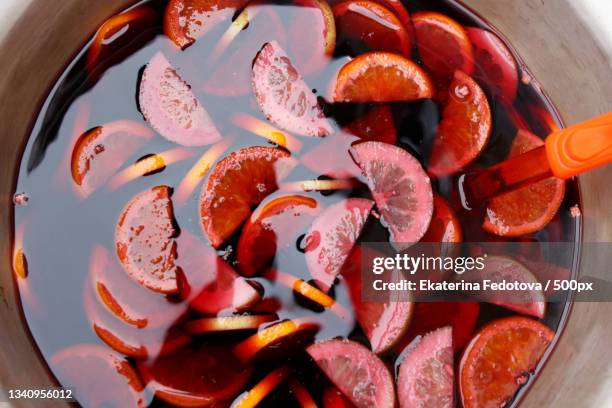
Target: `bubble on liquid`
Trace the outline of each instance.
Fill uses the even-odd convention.
[[[463,84],[456,86],[453,91],[454,95],[460,100],[464,100],[470,95],[470,91],[468,86]]]
[[[572,218],[576,218],[580,216],[581,216],[581,211],[578,203],[570,208],[570,216],[571,214]]]
[[[19,206],[25,206],[27,205],[29,200],[29,196],[25,193],[23,192],[19,192],[21,193],[15,193],[13,197],[13,201],[14,205]]]

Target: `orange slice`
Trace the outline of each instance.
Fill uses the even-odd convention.
[[[190,321],[185,324],[184,327],[185,332],[192,335],[215,332],[223,332],[249,330],[253,330],[258,328],[263,324],[277,320],[278,316],[271,314],[266,315],[246,315],[208,318],[204,318]]]
[[[291,371],[288,366],[283,366],[276,369],[267,375],[251,389],[238,400],[233,406],[235,408],[254,408],[275,388],[284,380],[288,377]]]
[[[434,208],[432,218],[427,231],[421,240],[423,242],[444,242],[457,243],[462,242],[463,238],[461,225],[454,212],[446,201],[440,196],[434,193]]]

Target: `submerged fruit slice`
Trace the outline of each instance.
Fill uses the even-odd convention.
[[[80,136],[74,146],[71,159],[71,171],[73,180],[82,190],[86,196],[106,182],[125,162],[128,158],[144,145],[146,141],[152,138],[153,134],[148,128],[135,122],[127,121],[116,121],[91,129]]]
[[[421,242],[439,242],[458,243],[463,241],[461,225],[454,212],[446,201],[440,196],[434,193],[434,208],[432,218],[427,231],[423,237]]]
[[[276,369],[267,375],[251,389],[238,400],[233,406],[235,408],[254,408],[275,388],[288,377],[291,372],[290,368],[287,366],[283,366]]]
[[[558,210],[563,200],[565,193],[565,182],[555,177],[550,178],[531,184],[517,190],[506,193],[491,199],[487,207],[487,214],[482,227],[488,232],[502,236],[513,237],[531,233],[539,230],[550,222]],[[512,144],[509,157],[513,157],[543,145],[543,141],[528,131],[519,130]]]
[[[200,198],[200,213],[202,226],[212,245],[217,248],[250,216],[252,207],[260,202],[269,194],[277,190],[280,166],[279,159],[290,157],[289,153],[281,149],[269,147],[247,147],[232,153],[217,163],[204,186]]]
[[[305,255],[308,269],[319,286],[323,291],[328,291],[339,273],[349,254],[360,234],[374,204],[371,200],[359,198],[350,198],[339,202],[327,208],[313,223],[310,230],[304,239],[305,245]]]
[[[190,321],[185,324],[184,329],[186,333],[193,335],[205,333],[224,332],[251,330],[256,329],[263,324],[271,322],[278,319],[278,316],[271,314],[264,315],[247,315],[220,317],[204,318]]]
[[[247,0],[170,0],[167,5],[164,17],[164,32],[179,48],[184,49],[204,35],[221,22],[230,22],[235,13],[247,3]]]
[[[142,407],[146,405],[142,393],[144,388],[137,373],[128,361],[113,351],[101,346],[86,344],[79,344],[64,349],[53,355],[50,361],[52,370],[59,382],[67,389],[73,390],[75,399],[83,406],[113,406]]]
[[[324,389],[322,398],[323,402],[323,408],[352,408],[353,406],[339,390],[334,387]]]
[[[175,238],[178,233],[175,220],[171,198],[172,191],[170,187],[161,185],[154,187],[135,196],[123,210],[116,225],[115,234],[116,249],[118,257],[127,273],[140,284],[154,291],[168,294],[177,292],[176,262],[176,245]]]
[[[352,147],[351,154],[362,170],[367,179],[370,190],[382,217],[382,222],[390,231],[390,240],[396,249],[404,249],[420,240],[427,230],[433,213],[433,194],[430,180],[418,161],[402,148],[379,142],[363,142]]]
[[[252,367],[241,363],[232,356],[230,344],[210,341],[203,341],[192,347],[185,348],[171,356],[160,358],[150,361],[138,363],[138,368],[145,382],[154,390],[156,397],[171,404],[182,406],[209,406],[234,397],[240,392],[250,378]]]
[[[412,16],[419,53],[424,65],[441,84],[448,84],[456,70],[460,70],[468,74],[472,73],[474,66],[474,58],[472,45],[467,34],[461,25],[445,15],[435,12],[417,12]]]
[[[330,124],[325,118],[316,97],[296,69],[285,52],[275,40],[264,45],[253,62],[252,83],[256,98],[260,108],[270,122],[288,131],[304,135],[317,137],[329,135],[333,131]]]
[[[426,73],[415,63],[402,56],[388,52],[371,52],[360,55],[343,66],[337,77],[334,94],[334,102],[378,102],[411,101],[421,99],[432,98],[432,84]]]
[[[364,44],[372,51],[390,51],[405,55],[409,54],[411,41],[406,28],[394,13],[385,7],[375,2],[364,0],[348,0],[333,6],[333,12],[336,19],[336,24],[338,35],[338,43],[341,44],[346,41],[350,44],[351,40],[357,40]]]
[[[439,408],[453,408],[453,386],[454,382],[452,332],[451,327],[445,327],[427,334],[421,338],[415,346],[410,349],[399,367],[398,382],[398,398],[401,408],[434,407]]]
[[[221,139],[221,135],[216,128],[207,112],[193,93],[190,86],[182,79],[163,54],[160,52],[154,55],[144,70],[141,80],[138,100],[141,112],[149,124],[166,139],[185,146],[200,146],[212,143]]]
[[[510,50],[506,46],[501,39],[493,33],[489,31],[473,27],[468,27],[466,31],[474,47],[475,64],[474,78],[487,86],[491,94],[496,97],[501,97],[507,104],[511,105],[516,97],[518,85],[518,69],[516,61]]]
[[[311,322],[304,322],[296,320],[286,320],[267,327],[238,344],[234,349],[234,353],[240,361],[247,362],[254,359],[263,360],[274,358],[285,357],[296,349],[310,342],[315,334],[319,329],[319,325]]]
[[[361,117],[347,126],[347,131],[352,134],[362,139],[370,141],[377,141],[392,144],[396,143],[397,133],[392,112],[389,105],[378,105],[367,112]]]
[[[317,405],[313,398],[305,386],[298,381],[292,378],[289,383],[289,387],[292,394],[299,404],[301,408],[317,408]]]
[[[401,0],[373,0],[377,3],[382,5],[393,12],[398,18],[402,24],[406,29],[410,35],[410,37],[413,37],[413,31],[412,22],[409,14]]]
[[[442,120],[439,125],[432,149],[428,170],[432,174],[436,176],[444,176],[452,174],[469,164],[480,154],[488,140],[491,132],[492,124],[491,111],[485,94],[472,78],[460,71],[456,71],[449,88],[449,96],[442,113]]]
[[[527,380],[530,372],[534,370],[554,337],[554,333],[546,326],[532,319],[521,317],[512,317],[494,321],[485,326],[473,339],[467,347],[461,359],[459,367],[459,383],[462,405],[466,408],[489,407],[497,407],[504,406]]]
[[[395,404],[395,394],[393,382],[391,375],[384,363],[374,354],[360,344],[349,340],[328,340],[311,345],[307,349],[308,353],[326,375],[355,406],[359,408],[375,407],[380,408],[392,408]]]
[[[275,198],[259,206],[244,226],[237,247],[237,255],[238,267],[243,275],[252,276],[274,258],[278,248],[286,246],[294,242],[298,235],[311,221],[317,209],[317,201],[310,197],[299,195],[284,195]]]

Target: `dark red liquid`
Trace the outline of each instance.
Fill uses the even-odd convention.
[[[241,111],[264,121],[264,117],[254,104],[250,93],[244,96],[217,96],[203,91],[201,66],[209,66],[207,58],[228,25],[220,24],[184,51],[179,51],[163,33],[161,24],[165,1],[153,0],[140,3],[157,11],[157,18],[143,29],[128,30],[113,40],[123,45],[113,52],[93,76],[86,69],[87,46],[72,60],[53,87],[36,120],[22,160],[16,191],[27,193],[29,200],[27,206],[15,207],[16,246],[22,248],[27,259],[28,277],[18,281],[26,323],[42,356],[54,372],[50,357],[69,346],[83,343],[104,345],[93,330],[85,311],[83,289],[88,287],[90,256],[95,245],[101,245],[114,254],[115,225],[124,205],[137,193],[156,185],[178,186],[196,161],[209,147],[188,148],[192,157],[169,164],[160,170],[128,182],[111,191],[105,187],[99,188],[84,200],[75,194],[70,173],[70,155],[75,136],[89,129],[117,120],[130,120],[147,126],[137,105],[138,74],[156,52],[163,51],[200,99],[204,101],[209,114],[224,135],[234,135],[235,141],[224,155],[245,146],[271,146],[269,142],[233,124],[233,116]],[[561,125],[558,114],[535,80],[519,82],[518,95],[511,108],[489,96],[493,122],[491,137],[486,148],[473,165],[487,167],[504,159],[517,129],[516,118],[542,139],[551,131],[551,124]],[[441,113],[441,106],[431,99],[417,102],[391,104],[399,145],[409,151],[425,166]],[[281,320],[314,315],[324,324],[315,337],[320,340],[338,336],[367,342],[363,332],[355,322],[340,319],[330,311],[323,311],[297,296],[287,287],[256,276],[266,298],[279,300],[281,307],[277,312]],[[553,241],[572,242],[579,248],[581,229],[576,218],[571,218],[569,208],[580,203],[578,182],[568,180],[565,200],[557,215],[545,228],[520,239],[540,242]],[[460,219],[464,240],[477,242],[504,240],[482,231],[483,207],[466,213],[455,198],[456,181],[452,176],[434,181],[434,190],[450,202]],[[465,25],[495,31],[485,21],[454,1],[404,0],[407,11],[437,10]],[[345,43],[323,70],[304,76],[307,83],[323,98],[338,70],[346,61],[346,56],[364,52],[362,43]],[[330,383],[304,353],[297,353],[289,360],[317,402],[321,400],[321,390]],[[201,182],[185,203],[174,207],[175,217],[182,233],[189,233],[205,242],[199,221],[198,198]],[[300,241],[277,253],[273,266],[307,281],[312,279],[305,263]],[[338,128],[351,123],[372,108],[373,104],[327,104],[325,112]],[[326,193],[302,192],[326,206],[348,197],[370,197],[367,186]],[[125,167],[148,155],[166,151],[177,146],[156,135],[131,156]],[[571,304],[549,304],[544,323],[556,331],[561,331]],[[299,406],[286,387],[281,385],[264,400],[262,406]],[[378,222],[368,222],[360,240],[388,242],[388,232]],[[514,314],[496,306],[482,304],[478,326],[495,318]],[[286,27],[296,7],[276,4],[266,6]],[[325,176],[298,165],[286,181],[310,180]],[[334,299],[350,311],[351,307],[345,284],[341,279],[333,289]],[[233,263],[239,232],[231,237],[218,252]],[[249,385],[254,384],[279,364],[263,362],[257,365]],[[235,51],[256,27],[255,19],[229,47]],[[315,138],[298,138],[303,143],[302,152],[307,152],[321,141]],[[519,61],[519,78],[533,78],[527,68]],[[392,367],[397,355],[392,353],[382,358]],[[152,400],[152,405],[164,405],[159,400]],[[225,336],[231,339],[249,334]]]

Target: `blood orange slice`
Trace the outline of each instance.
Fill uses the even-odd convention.
[[[232,356],[230,344],[208,341],[203,341],[192,347],[185,348],[171,356],[160,358],[150,361],[138,363],[138,369],[144,381],[154,390],[156,397],[171,404],[187,407],[208,406],[230,399],[238,395],[249,379],[252,371],[252,367],[241,363]]]
[[[212,245],[217,248],[250,216],[252,207],[256,205],[271,193],[277,190],[280,166],[279,159],[288,157],[289,153],[282,149],[267,147],[248,147],[232,153],[216,164],[202,190],[200,197],[200,213],[202,226]]]
[[[285,52],[277,42],[273,41],[264,45],[253,62],[252,83],[259,106],[270,122],[288,131],[304,135],[318,137],[327,135],[332,132],[331,126],[324,116],[316,97],[312,92],[294,66]]]
[[[446,201],[440,196],[434,193],[434,208],[432,218],[427,231],[421,240],[424,242],[442,242],[457,243],[462,242],[462,232],[461,225],[454,212]]]
[[[185,332],[192,335],[207,333],[240,331],[247,330],[257,330],[262,325],[277,320],[278,316],[271,314],[267,314],[265,315],[247,315],[205,318],[190,321],[185,324],[184,327]]]
[[[343,66],[337,76],[334,94],[334,102],[381,102],[408,101],[431,98],[433,93],[432,83],[426,73],[415,63],[400,55],[388,52],[371,52],[360,55]]]
[[[364,142],[353,146],[350,153],[362,170],[377,206],[382,216],[382,222],[390,231],[390,240],[396,249],[404,249],[420,240],[427,230],[433,213],[433,194],[430,180],[418,161],[406,151],[399,147],[379,142]]]
[[[466,31],[474,47],[475,64],[474,78],[480,82],[486,85],[493,96],[502,98],[508,105],[512,104],[516,96],[518,85],[518,69],[517,64],[513,55],[500,38],[490,31],[472,27],[468,27]]]
[[[411,40],[414,34],[413,25],[408,12],[403,4],[401,0],[373,0],[377,3],[382,5],[388,9],[394,12],[394,13],[408,32]]]
[[[432,74],[443,86],[450,82],[455,71],[460,70],[468,74],[472,74],[474,63],[473,48],[467,34],[461,25],[445,15],[435,12],[420,12],[412,14],[412,16],[419,53],[423,63]]]
[[[405,55],[409,55],[411,40],[405,27],[395,14],[385,7],[375,2],[364,0],[350,0],[338,4],[333,7],[333,12],[336,19],[338,42],[341,47],[343,42],[350,44],[355,40],[359,41],[367,46],[372,51],[392,51]]]
[[[167,186],[156,186],[135,196],[123,210],[116,225],[115,236],[116,250],[120,261],[127,273],[140,284],[154,291],[165,293],[176,293],[178,289],[176,277],[176,247],[175,238],[178,233],[175,220],[171,198],[172,190]]]
[[[389,105],[378,105],[367,112],[361,117],[347,126],[347,131],[352,134],[362,139],[372,141],[377,141],[392,144],[396,142],[397,133],[392,112]]]
[[[554,333],[546,326],[532,319],[521,317],[511,317],[494,321],[483,328],[472,340],[466,348],[459,366],[459,385],[462,404],[465,408],[488,407],[497,407],[504,406],[514,395],[521,385],[525,383],[530,372],[534,370],[553,339]]]
[[[335,278],[339,273],[362,230],[374,204],[371,200],[359,198],[349,198],[327,208],[314,222],[305,238],[305,256],[309,271],[321,289],[327,292],[331,287]]]
[[[179,48],[185,49],[220,23],[231,20],[235,13],[247,3],[247,0],[170,0],[167,5],[164,17],[164,32]]]
[[[488,140],[492,126],[491,113],[487,99],[480,87],[467,75],[460,71],[456,71],[449,88],[449,97],[443,109],[441,122],[438,127],[436,138],[434,142],[428,168],[429,172],[436,176],[444,176],[452,174],[469,164],[480,154]]]
[[[80,136],[74,146],[71,159],[71,171],[73,180],[82,190],[84,194],[88,195],[107,181],[125,162],[128,158],[144,145],[146,141],[152,138],[153,134],[148,128],[135,122],[127,121],[117,121],[93,128]]]
[[[531,233],[539,230],[550,222],[558,210],[563,200],[565,193],[565,184],[563,180],[553,177],[529,185],[517,190],[506,193],[491,199],[487,207],[487,214],[482,227],[488,232],[502,236],[513,237]],[[510,152],[510,158],[523,153],[545,144],[542,140],[528,131],[519,130],[513,142]]]
[[[129,362],[113,351],[101,346],[86,344],[78,344],[64,349],[53,355],[50,360],[51,368],[59,382],[66,388],[74,391],[74,397],[82,406],[118,406],[141,407],[146,406],[142,392],[144,388],[137,373]]]
[[[390,373],[385,365],[376,355],[360,344],[349,340],[328,340],[311,345],[307,348],[307,352],[315,361],[319,367],[341,392],[358,408],[376,407],[381,408],[392,408],[395,404],[395,394],[393,381]]]
[[[154,55],[144,70],[141,80],[138,100],[141,112],[149,124],[166,139],[185,146],[200,146],[212,143],[221,139],[221,135],[216,128],[207,112],[193,93],[190,86],[182,79],[163,54],[160,52]]]
[[[238,267],[243,275],[252,276],[273,259],[279,246],[286,246],[295,241],[298,235],[311,221],[317,209],[317,201],[313,198],[301,195],[284,195],[275,198],[259,206],[244,226],[237,247],[237,255]]]
[[[431,407],[442,408],[453,408],[453,386],[454,382],[452,332],[451,327],[444,327],[422,337],[414,347],[410,349],[399,367],[398,382],[398,398],[401,408]]]

